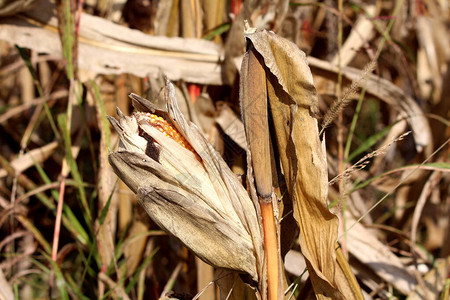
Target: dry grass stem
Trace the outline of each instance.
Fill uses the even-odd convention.
[[[387,144],[380,148],[366,155],[350,167],[346,169],[343,173],[338,175],[329,181],[329,185],[331,185],[346,178],[347,178],[353,173],[357,171],[365,168],[370,162],[371,158],[385,154],[388,149],[395,143],[402,140],[412,132],[406,132],[396,138],[392,140]]]

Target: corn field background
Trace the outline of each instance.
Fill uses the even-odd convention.
[[[236,283],[226,287],[215,284],[225,275],[199,259],[176,238],[163,232],[138,203],[134,194],[114,173],[108,161],[108,154],[117,148],[118,136],[107,121],[107,116],[117,116],[116,106],[126,115],[133,113],[130,92],[158,102],[165,75],[173,82],[178,103],[186,118],[195,123],[237,176],[245,181],[247,148],[239,101],[240,68],[245,50],[244,19],[254,28],[269,30],[291,41],[306,54],[318,97],[317,117],[321,137],[325,139],[328,168],[328,207],[339,219],[339,243],[363,292],[364,299],[450,299],[450,163],[449,159],[450,121],[450,9],[448,1],[313,1],[171,0],[81,1],[20,0],[0,3],[0,299],[227,299],[256,299],[248,287]],[[281,253],[285,269],[286,299],[316,299],[298,241],[293,238],[297,229],[289,222],[292,209],[284,208],[282,220]]]

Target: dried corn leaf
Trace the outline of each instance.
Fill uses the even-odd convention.
[[[229,106],[225,104],[219,107],[219,111],[218,116],[214,119],[224,132],[226,134],[238,145],[243,149],[247,149],[247,141],[245,135],[244,125],[240,119],[233,111]]]
[[[181,1],[180,6],[180,11],[182,24],[181,25],[182,32],[182,36],[186,38],[200,38],[202,30],[202,24],[201,22],[202,18],[201,13],[200,4],[197,0],[192,1]]]
[[[306,265],[304,257],[299,251],[294,250],[290,249],[287,253],[285,257],[285,263],[284,261],[286,271],[298,277],[301,276],[306,269]],[[303,283],[307,277],[307,273],[305,273],[303,278],[302,279]]]
[[[114,235],[117,229],[117,212],[119,204],[117,194],[113,193],[117,179],[113,171],[108,162],[108,158],[109,150],[112,140],[110,132],[110,128],[105,113],[106,113],[103,100],[102,98],[98,97],[95,102],[97,109],[97,121],[99,125],[100,135],[100,142],[98,151],[99,163],[98,179],[100,183],[98,187],[98,199],[99,215],[100,215],[104,207],[108,207],[109,212],[105,217],[104,222],[96,222],[97,240],[101,255],[100,256],[103,264],[108,265],[114,257],[114,245],[112,237]]]
[[[206,30],[209,31],[213,30],[216,27],[220,25],[224,22],[224,18],[226,9],[227,1],[222,0],[214,1],[208,1],[202,0],[202,7],[204,11],[204,19]],[[221,41],[220,35],[216,35],[214,39],[217,43]]]
[[[178,22],[178,18],[173,22],[172,23],[170,19],[172,7],[174,2],[176,1],[173,0],[169,0],[165,1],[162,1],[158,3],[156,15],[155,20],[155,35],[160,36],[172,36],[168,34],[168,28],[169,24],[176,22]]]
[[[440,97],[440,93],[442,90],[442,86],[441,65],[446,64],[439,61],[438,49],[435,48],[440,45],[432,40],[437,38],[435,36],[438,32],[443,33],[442,30],[438,30],[435,25],[432,18],[422,16],[418,16],[416,20],[417,36],[420,47],[419,49],[424,51],[432,75],[430,79],[433,81],[433,85],[436,90],[436,97],[435,101]],[[445,40],[447,38],[448,38],[445,33],[437,39]],[[446,45],[450,44],[447,41]]]
[[[388,247],[381,242],[371,233],[360,224],[358,222],[352,229],[348,231],[347,235],[346,244],[351,254],[375,272],[379,277],[393,285],[398,290],[407,296],[417,284],[415,277],[406,270],[405,266],[396,255],[394,255]],[[354,219],[347,215],[348,223],[353,225]]]
[[[132,223],[126,242],[126,247],[124,247],[124,256],[126,260],[125,264],[126,268],[126,274],[128,277],[133,275],[136,271],[142,259],[147,241],[147,237],[145,234],[149,229],[147,225],[139,221],[136,221]]]
[[[182,79],[186,81],[205,84],[222,84],[220,62],[221,58],[220,47],[214,43],[206,40],[159,37],[147,35],[137,30],[130,29],[95,16],[82,13],[80,28],[78,61],[80,69],[87,70],[96,74],[113,74],[130,73],[142,77],[149,75],[156,76],[162,71],[166,74],[169,79],[176,80]],[[35,8],[20,16],[5,18],[0,21],[0,39],[43,53],[47,53],[61,56],[61,42],[57,33],[57,23],[53,5],[44,1],[39,1]]]
[[[16,174],[20,174],[27,169],[37,163],[41,163],[47,159],[51,155],[52,155],[58,146],[58,142],[51,142],[51,143],[36,149],[30,151],[14,160],[10,162],[10,166],[15,170]],[[7,171],[4,169],[0,169],[0,179],[8,175]]]
[[[374,28],[373,20],[370,20],[369,17],[374,15],[376,9],[375,5],[366,5],[365,10],[367,15],[360,15],[352,28],[351,32],[340,49],[339,53],[334,56],[331,62],[332,64],[336,65],[340,62],[341,66],[346,66],[355,58],[358,53],[359,49],[367,44],[373,37],[375,33]]]
[[[274,124],[278,149],[284,174],[289,192],[293,199],[294,216],[301,230],[299,241],[309,271],[317,299],[362,299],[361,291],[356,291],[356,295],[339,289],[339,286],[350,285],[342,283],[337,284],[336,280],[353,281],[353,274],[344,270],[345,276],[335,277],[335,270],[340,267],[336,260],[335,243],[337,238],[338,218],[327,209],[327,168],[324,144],[319,140],[317,121],[312,115],[317,109],[317,97],[311,74],[304,53],[299,50],[296,45],[270,32],[262,31],[253,33],[249,32],[245,35],[264,59],[267,75],[267,87],[271,113]]]

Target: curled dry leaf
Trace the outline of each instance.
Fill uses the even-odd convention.
[[[246,191],[220,156],[207,141],[196,126],[186,120],[179,110],[174,95],[174,86],[167,80],[165,90],[165,96],[167,103],[167,111],[158,110],[147,100],[132,94],[133,104],[139,111],[128,117],[118,111],[119,121],[110,117],[110,121],[120,136],[119,150],[110,154],[110,162],[115,172],[138,196],[138,200],[153,220],[163,229],[179,238],[183,243],[205,261],[216,267],[235,270],[249,274],[254,281],[258,281],[259,277],[257,267],[263,259],[262,240],[255,208]]]
[[[28,168],[34,165],[35,163],[45,161],[55,150],[58,146],[57,142],[53,142],[37,149],[32,150],[14,160],[10,162],[11,167],[15,170],[16,174],[20,174],[21,173]],[[0,170],[0,179],[7,176],[8,174],[6,170],[2,168]]]
[[[220,71],[222,56],[220,47],[213,42],[195,39],[173,38],[158,36],[150,36],[142,32],[122,26],[101,18],[81,12],[78,51],[78,60],[79,68],[90,72],[80,74],[83,80],[92,78],[97,74],[117,74],[128,73],[143,77],[148,75],[155,76],[162,71],[172,80],[182,79],[189,82],[208,84],[222,84],[223,82]],[[8,17],[0,20],[0,39],[40,52],[47,53],[58,56],[62,55],[61,48],[61,42],[57,33],[57,22],[54,3],[46,0],[37,0],[33,8],[20,17]]]
[[[336,243],[338,228],[338,218],[327,209],[327,170],[325,145],[319,138],[317,120],[312,116],[317,110],[317,97],[311,72],[308,66],[305,55],[296,45],[287,40],[282,38],[271,32],[263,31],[249,31],[246,36],[256,50],[263,58],[264,67],[267,74],[267,94],[270,104],[270,112],[273,119],[276,143],[289,193],[292,198],[294,210],[294,216],[300,228],[299,242],[307,264],[315,293],[318,299],[363,299],[359,287],[350,294],[348,286],[354,287],[355,280],[353,274],[349,270],[346,260],[337,262],[336,257]],[[338,267],[341,272],[335,272]]]
[[[215,120],[224,132],[227,135],[238,145],[243,149],[247,149],[247,141],[245,135],[244,126],[241,120],[233,111],[228,105],[224,104],[219,107],[219,113]]]
[[[12,16],[18,13],[25,11],[31,7],[35,1],[36,0],[21,0],[17,1],[1,1],[0,4],[0,17]]]

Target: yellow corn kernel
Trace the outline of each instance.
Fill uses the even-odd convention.
[[[179,131],[163,118],[154,114],[149,113],[145,113],[141,115],[144,115],[147,119],[147,120],[150,125],[166,135],[168,137],[169,137],[188,150],[194,153],[195,154],[194,150],[189,143],[179,132]]]

